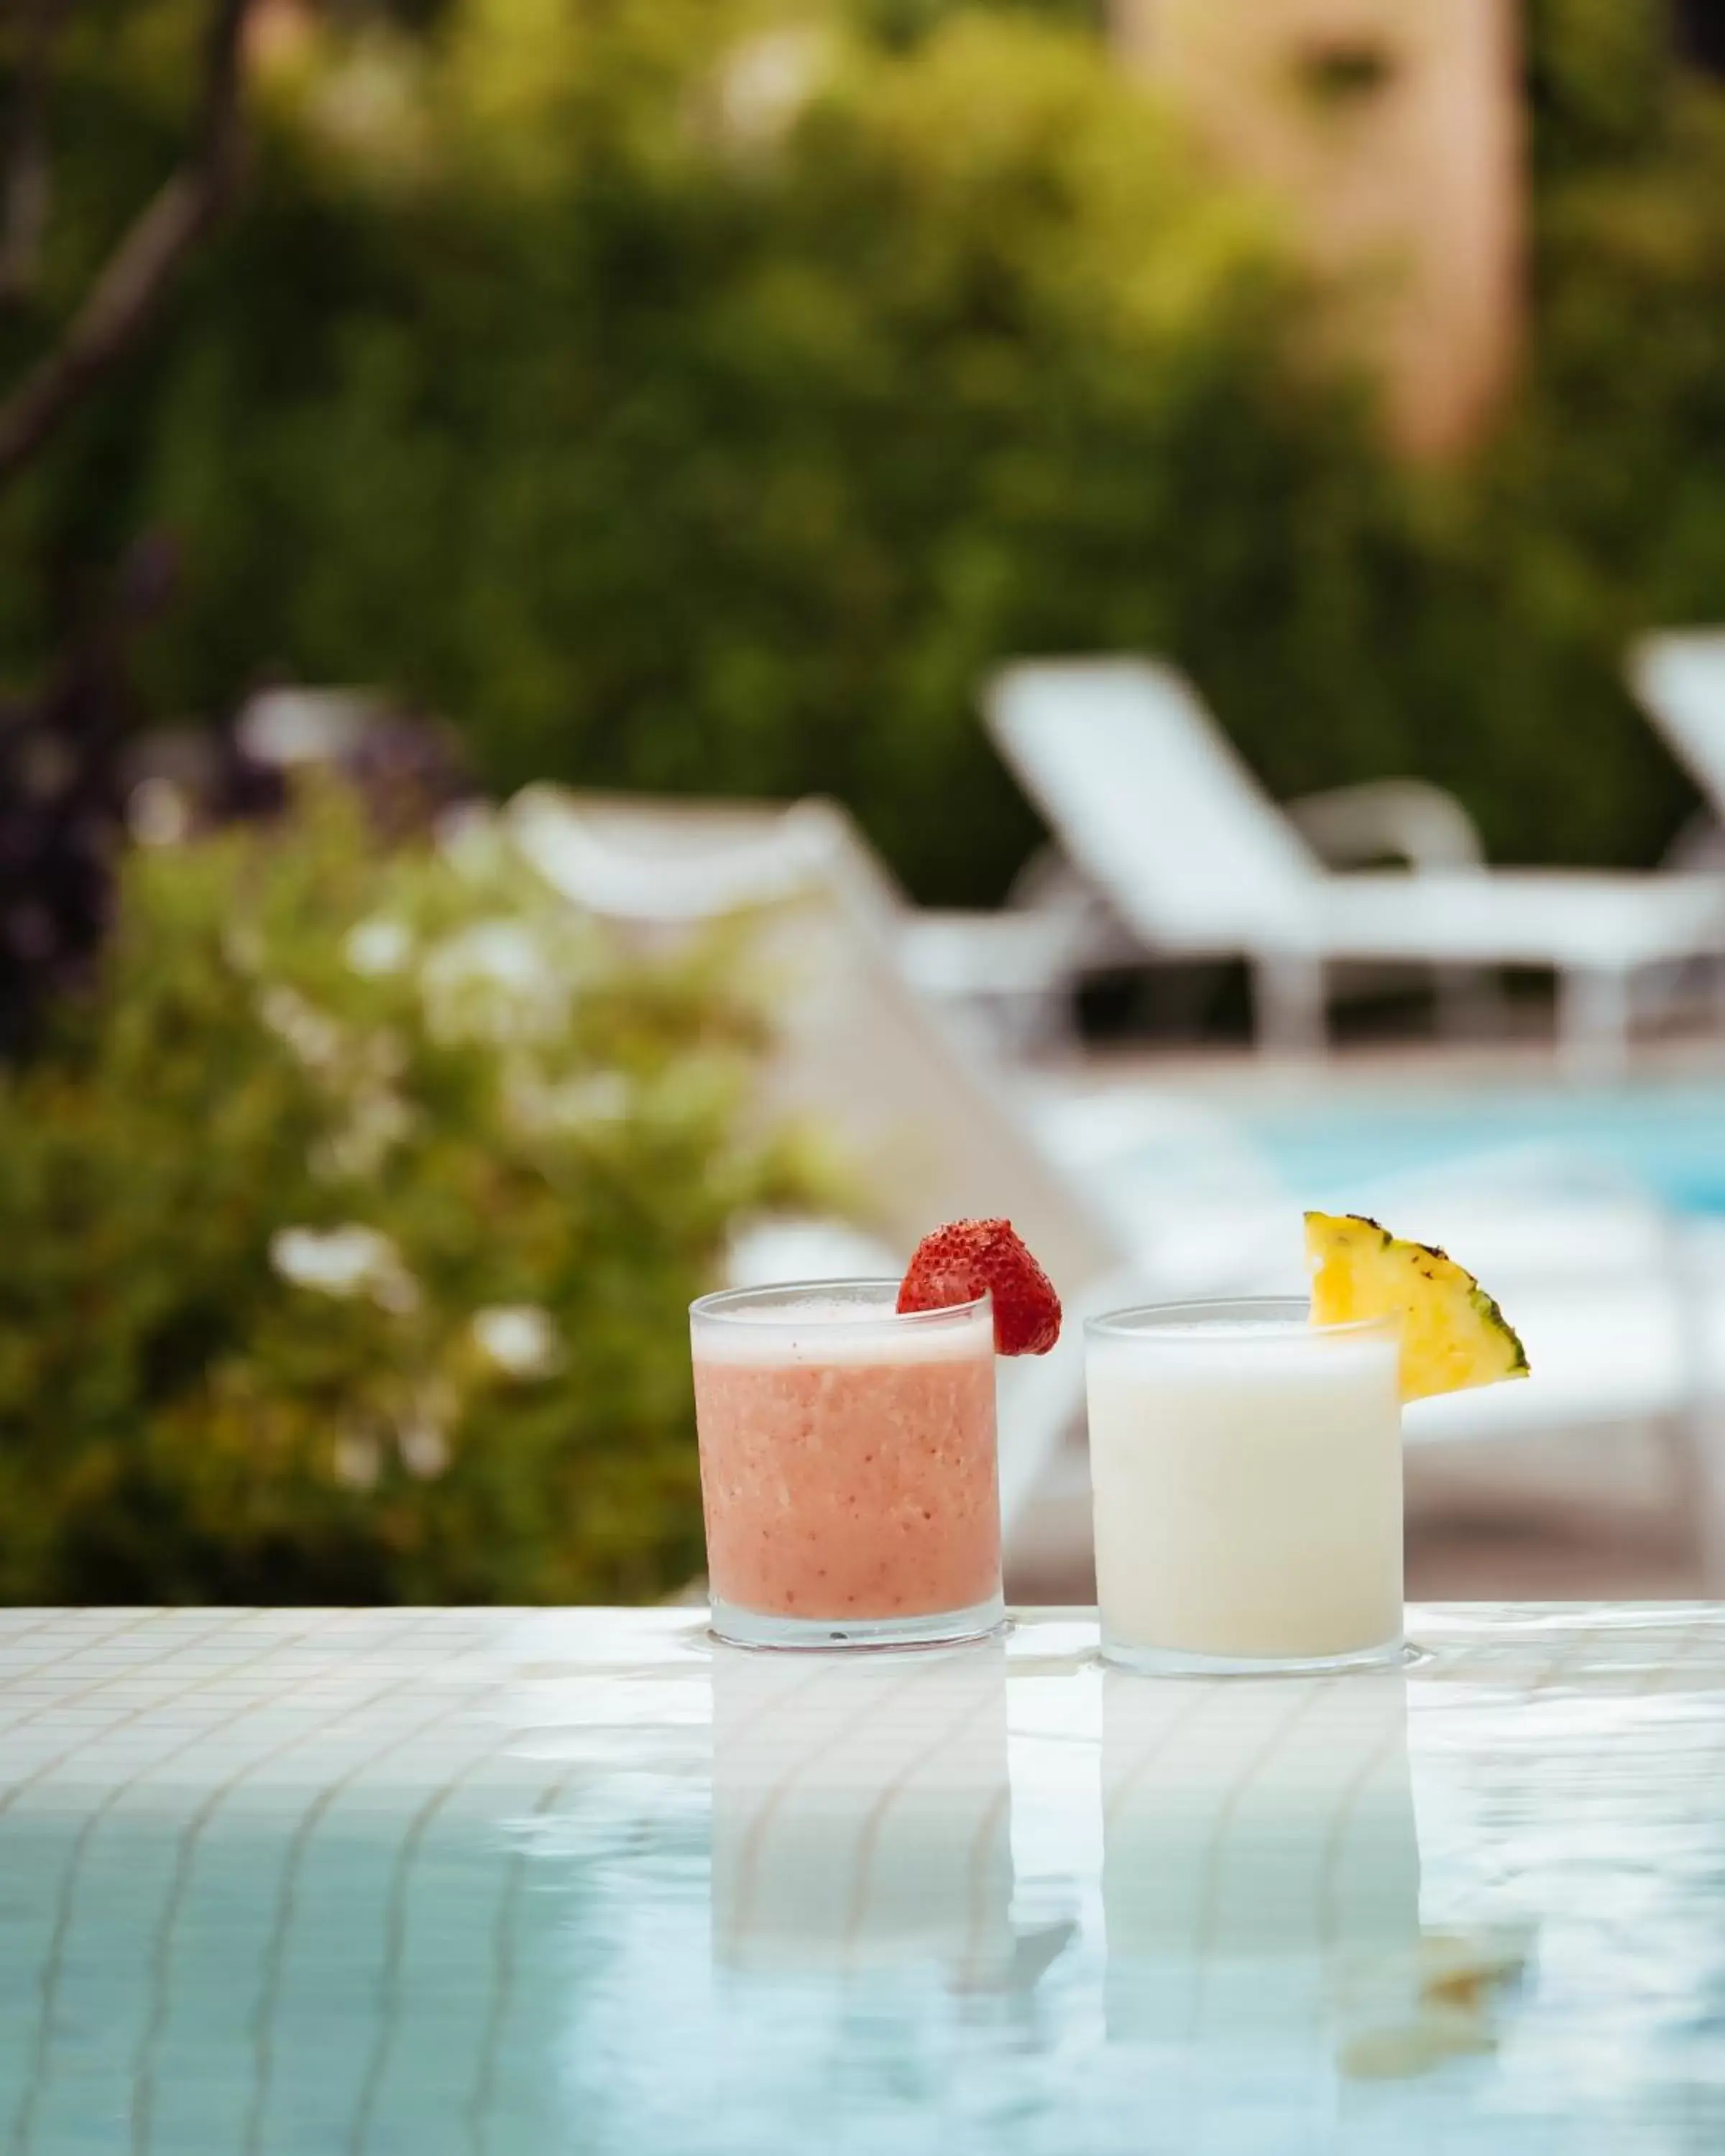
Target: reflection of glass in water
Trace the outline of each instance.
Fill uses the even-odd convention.
[[[1014,1958],[1009,1914],[1012,1888],[1004,1647],[995,1640],[942,1653],[815,1660],[714,1648],[712,1906],[715,1958],[732,1969],[762,1972],[838,1971],[906,1962],[938,1962],[962,1988],[999,1982]]]
[[[1405,1679],[1399,1670],[1322,1678],[1183,1682],[1109,1672],[1105,1678],[1103,1770],[1108,2029],[1111,2037],[1227,2046],[1238,2041],[1317,2046],[1327,2061],[1358,2012],[1374,2015],[1417,1982],[1420,1868],[1407,1753]]]

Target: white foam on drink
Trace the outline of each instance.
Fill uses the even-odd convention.
[[[1169,1327],[1089,1341],[1089,1367],[1124,1383],[1177,1387],[1181,1391],[1210,1383],[1231,1391],[1266,1386],[1332,1385],[1398,1358],[1396,1338],[1387,1332],[1343,1332],[1327,1337],[1317,1327],[1303,1336],[1245,1327],[1213,1333]]]
[[[1321,1327],[1265,1322],[1217,1326],[1169,1324],[1092,1335],[1087,1343],[1088,1367],[1111,1381],[1187,1390],[1212,1384],[1226,1390],[1341,1383],[1398,1358],[1396,1337],[1388,1330]]]
[[[993,1353],[993,1317],[987,1306],[966,1312],[901,1316],[875,1304],[836,1297],[757,1305],[737,1317],[695,1317],[691,1330],[695,1359],[762,1368],[810,1365],[906,1363],[967,1359]]]

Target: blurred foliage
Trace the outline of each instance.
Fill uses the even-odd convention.
[[[1526,377],[1497,438],[1461,471],[1410,476],[1381,454],[1358,387],[1313,377],[1307,295],[1280,259],[1271,211],[1231,195],[1102,50],[1078,0],[457,0],[406,12],[377,4],[309,17],[277,5],[265,17],[264,125],[248,210],[140,368],[5,509],[0,535],[21,568],[0,599],[0,657],[22,675],[63,635],[80,572],[142,528],[177,536],[187,596],[150,649],[142,686],[158,711],[221,709],[265,665],[317,680],[382,680],[457,721],[485,778],[844,797],[921,896],[953,900],[997,893],[1034,837],[1034,822],[980,737],[973,697],[988,665],[1024,649],[1154,647],[1187,664],[1274,790],[1420,772],[1459,791],[1500,859],[1651,860],[1688,798],[1617,680],[1624,639],[1645,624],[1725,610],[1725,151],[1717,105],[1676,75],[1656,0],[1536,0],[1527,21],[1535,198]],[[69,277],[172,136],[192,0],[142,0],[79,28],[59,116],[71,206],[57,258]]]
[[[763,1032],[733,951],[706,950],[669,964],[629,960],[536,879],[495,820],[470,817],[444,843],[381,852],[348,797],[329,793],[293,821],[131,855],[123,875],[120,924],[97,991],[64,1008],[55,1038],[0,1095],[0,1602],[634,1600],[668,1590],[699,1570],[701,1537],[688,1374],[685,1304],[711,1281],[727,1224],[753,1205],[794,1199],[809,1180],[793,1141],[751,1137],[744,1108]]]
[[[1594,177],[1660,162],[1668,146],[1671,101],[1679,83],[1673,64],[1672,10],[1661,0],[1527,0],[1522,23],[1532,167],[1537,187],[1543,190],[1558,179]]]
[[[916,42],[960,13],[975,11],[978,0],[850,0],[851,16],[865,33],[885,44],[903,46]],[[1108,0],[986,0],[986,3],[999,12],[1017,12],[1097,33],[1106,28]]]

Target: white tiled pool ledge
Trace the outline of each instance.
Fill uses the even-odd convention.
[[[1052,2156],[1118,2151],[1696,2152],[1725,2143],[1716,2023],[1725,1968],[1725,1607],[1686,1604],[1447,1606],[1410,1611],[1414,1666],[1322,1681],[1146,1681],[1101,1668],[1090,1610],[1022,1610],[1004,1641],[882,1656],[773,1656],[714,1647],[691,1609],[0,1611],[0,2144],[20,2156],[413,2151],[413,2156],[791,2156],[791,2151]]]

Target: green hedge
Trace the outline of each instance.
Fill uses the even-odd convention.
[[[1080,7],[680,0],[448,0],[425,37],[368,28],[279,60],[247,215],[176,310],[171,332],[8,515],[11,542],[40,573],[0,603],[0,648],[24,674],[52,640],[47,567],[99,560],[145,525],[179,534],[188,583],[143,669],[148,703],[162,712],[222,708],[260,668],[395,684],[459,722],[485,777],[844,797],[924,897],[995,894],[1034,837],[1032,820],[978,736],[973,690],[990,663],[1023,649],[1155,647],[1186,663],[1278,792],[1394,772],[1422,772],[1456,788],[1501,859],[1651,860],[1689,800],[1617,682],[1623,640],[1648,622],[1725,613],[1725,147],[1717,110],[1672,79],[1656,0],[1543,0],[1531,17],[1536,201],[1529,366],[1499,438],[1468,469],[1434,480],[1402,475],[1377,450],[1364,399],[1295,358],[1304,305],[1260,208],[1230,196],[1101,52]],[[161,61],[188,0],[153,0],[155,72],[92,36],[69,98],[104,121],[100,178],[167,139],[172,100]]]
[[[735,950],[696,951],[672,965],[632,961],[542,886],[493,824],[471,824],[452,845],[381,853],[350,803],[331,795],[288,824],[131,856],[116,937],[100,983],[0,1100],[0,1603],[637,1600],[668,1591],[700,1571],[702,1544],[687,1358],[686,1303],[712,1282],[727,1227],[756,1205],[793,1202],[810,1186],[794,1144],[750,1134],[748,1106],[763,1029]]]

